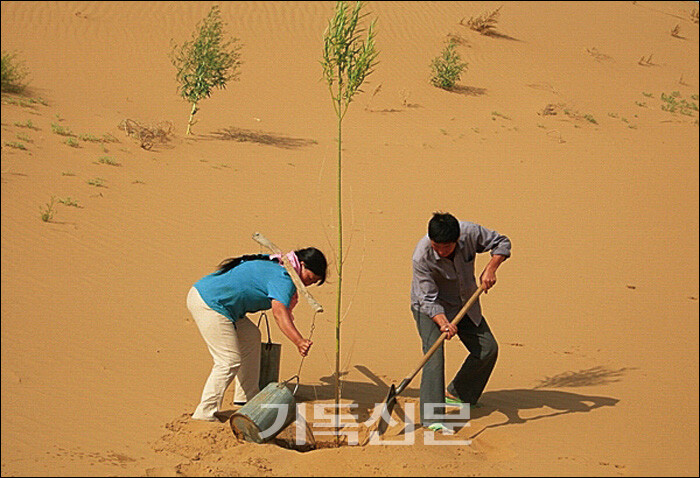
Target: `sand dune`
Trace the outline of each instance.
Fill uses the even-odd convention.
[[[273,444],[238,442],[228,425],[189,421],[211,364],[209,355],[184,303],[189,286],[227,257],[264,250],[250,238],[258,230],[286,250],[315,244],[336,263],[336,122],[320,66],[323,32],[336,2],[2,2],[2,51],[16,51],[32,75],[27,97],[2,94],[2,476],[152,476],[291,475],[355,476],[533,475],[682,476],[698,475],[698,112],[665,112],[662,93],[698,103],[698,25],[691,17],[695,2],[368,2],[369,19],[377,17],[379,64],[345,117],[343,137],[345,238],[349,249],[344,271],[343,398],[364,420],[392,383],[398,383],[421,359],[419,340],[409,309],[410,256],[433,211],[444,210],[504,233],[513,241],[513,257],[500,268],[496,287],[481,299],[484,312],[500,344],[500,357],[480,407],[452,439],[471,444],[434,446],[418,428],[412,446],[345,446],[302,453]],[[168,58],[171,40],[182,43],[214,4],[220,5],[228,34],[242,43],[241,77],[203,102],[192,137],[184,136],[190,106],[177,95],[174,69]],[[335,272],[326,285],[310,290],[326,310],[315,318],[314,347],[303,365],[299,400],[309,406],[333,401]],[[450,37],[469,67],[453,92],[429,84],[429,64]],[[127,118],[146,126],[168,121],[174,128],[169,140],[148,150],[118,127]],[[459,22],[502,5],[496,34],[485,37]],[[300,359],[276,328],[272,339],[283,343],[281,378],[296,374]],[[81,141],[76,149],[52,131],[52,124],[110,142]],[[449,379],[464,358],[464,348],[454,340],[445,348]],[[57,202],[53,219],[43,223],[39,211],[53,198],[74,200],[76,208]],[[302,302],[296,311],[300,330],[308,334],[314,313]],[[418,403],[419,376],[400,399],[405,410]],[[106,156],[119,166],[99,162]]]

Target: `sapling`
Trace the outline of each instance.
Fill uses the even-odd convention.
[[[334,15],[324,33],[324,46],[322,64],[324,77],[327,82],[337,120],[338,135],[337,184],[338,237],[337,270],[338,274],[337,293],[336,325],[335,405],[338,410],[340,398],[340,329],[343,256],[342,201],[342,121],[353,98],[359,92],[362,84],[368,75],[372,73],[377,63],[378,52],[375,47],[375,31],[376,19],[370,23],[364,41],[360,37],[365,31],[359,24],[366,14],[360,14],[364,4],[358,0],[352,8],[346,1],[336,1]]]
[[[214,5],[204,20],[198,24],[197,30],[193,34],[191,40],[185,42],[180,46],[173,43],[171,53],[171,61],[177,70],[176,78],[179,84],[178,93],[192,105],[187,127],[186,135],[191,134],[191,127],[195,122],[194,117],[198,110],[198,104],[202,100],[210,97],[213,88],[225,89],[228,80],[239,80],[240,54],[240,46],[236,38],[225,41],[223,29],[224,25],[218,5]]]
[[[456,83],[461,77],[461,73],[468,65],[461,60],[459,53],[455,51],[456,45],[453,41],[449,41],[439,56],[435,57],[431,62],[432,75],[430,81],[434,86],[448,90],[454,87]]]

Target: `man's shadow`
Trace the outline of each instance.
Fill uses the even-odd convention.
[[[475,438],[486,430],[508,425],[525,424],[532,421],[550,418],[575,413],[586,413],[599,408],[609,406],[615,406],[620,400],[610,397],[580,394],[555,390],[535,389],[504,389],[506,390],[488,391],[484,392],[479,402],[481,406],[471,410],[471,419],[477,419],[490,415],[495,412],[499,412],[506,416],[506,421],[485,426],[480,430],[469,438]],[[546,408],[553,409],[537,415],[525,418],[521,417],[521,411]]]
[[[586,413],[602,407],[614,406],[620,401],[612,397],[582,394],[542,388],[554,388],[561,386],[604,384],[616,380],[626,369],[610,370],[598,368],[574,372],[567,372],[556,377],[548,378],[532,389],[509,389],[484,392],[479,402],[479,407],[470,410],[470,419],[479,419],[500,411],[506,418],[505,422],[487,425],[469,438],[474,438],[488,429],[518,424],[575,413]],[[341,381],[342,399],[353,401],[351,413],[356,414],[359,421],[364,422],[370,419],[376,406],[384,403],[391,384],[387,383],[362,364],[354,367],[373,382]],[[320,378],[324,385],[300,385],[296,396],[299,401],[330,400],[335,397],[335,375]],[[416,399],[420,396],[419,388],[407,388],[399,396]],[[521,416],[521,411],[542,409],[546,408],[554,410],[526,418]],[[405,418],[398,404],[395,409],[401,419]],[[448,407],[448,415],[452,413]]]

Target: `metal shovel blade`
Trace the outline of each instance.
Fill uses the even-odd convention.
[[[379,420],[377,431],[378,431],[379,436],[383,435],[387,428],[391,418],[391,414],[396,403],[396,395],[397,395],[395,386],[392,384],[385,400]]]
[[[391,414],[397,402],[397,397],[409,384],[412,378],[404,378],[397,388],[392,384],[385,400],[379,420],[377,431],[380,437],[385,432],[391,419]]]

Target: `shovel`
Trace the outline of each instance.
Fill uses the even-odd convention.
[[[380,437],[386,430],[394,407],[396,403],[396,397],[405,389],[415,376],[422,368],[447,337],[447,333],[443,332],[426,354],[424,356],[419,364],[412,373],[402,380],[397,388],[392,384],[385,400],[383,409],[379,419],[378,432]],[[451,322],[453,325],[457,325],[462,319],[466,313],[476,301],[480,295],[484,290],[481,285],[474,293]]]

